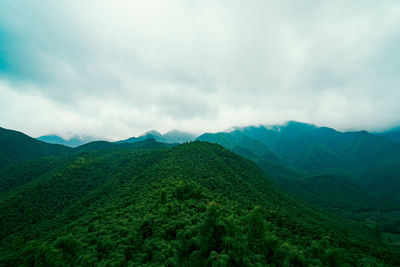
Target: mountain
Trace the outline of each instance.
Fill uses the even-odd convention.
[[[155,141],[155,139],[150,137],[134,143],[118,143],[103,141],[94,141],[79,146],[75,148],[71,148],[63,145],[51,144],[36,139],[17,131],[9,130],[0,127],[0,169],[20,162],[24,162],[30,160],[39,159],[44,157],[48,158],[50,157],[74,154],[82,152],[99,151],[138,148],[142,149],[159,148],[168,148],[178,145],[172,143],[168,144]]]
[[[162,136],[163,139],[159,140],[162,142],[169,143],[183,143],[192,141],[198,136],[193,134],[179,131],[177,130],[172,130],[163,135]]]
[[[75,147],[91,142],[95,140],[95,138],[88,136],[78,136],[76,135],[67,140],[60,137],[56,135],[46,135],[36,138],[39,140],[47,143],[64,145],[67,146],[71,147]]]
[[[375,133],[377,135],[379,135],[387,138],[397,142],[400,142],[400,127],[398,127],[387,131]]]
[[[6,129],[0,127],[0,168],[1,168],[10,164],[23,161],[47,156],[57,156],[69,154],[73,151],[71,148],[60,145],[50,144],[37,140],[26,135],[20,132]]]
[[[400,188],[400,158],[394,158],[389,160],[377,163],[365,169],[357,176],[358,184],[362,184],[366,189],[382,192],[386,195],[391,197],[395,197],[399,196]]]
[[[400,165],[400,144],[389,139],[371,134],[365,131],[343,133],[327,127],[318,127],[314,125],[296,122],[290,122],[284,125],[269,127],[262,126],[258,127],[245,127],[237,130],[247,136],[262,142],[273,152],[288,164],[297,169],[316,173],[347,172],[352,181],[364,188],[368,188],[382,194],[391,194],[395,193],[395,198],[400,198],[399,191],[391,190],[390,186],[383,186],[375,187],[374,185],[382,183],[379,181],[387,181],[386,185],[392,184],[397,186],[391,189],[396,189],[400,183],[399,173]],[[367,172],[376,174],[374,176],[370,175],[366,178]],[[386,170],[392,170],[382,172],[383,165]]]
[[[323,174],[314,174],[300,171],[281,164],[263,160],[253,160],[267,175],[270,179],[291,195],[295,196],[309,204],[320,209],[344,218],[354,221],[374,223],[380,225],[396,222],[400,220],[400,199],[393,197],[393,195],[382,194],[370,188],[365,188],[361,187],[350,178],[347,173],[335,172],[330,172]],[[392,186],[389,182],[386,186]],[[386,185],[383,181],[382,185]]]
[[[319,127],[309,124],[291,121],[281,126],[276,126],[268,127],[264,126],[254,127],[246,127],[238,129],[242,133],[247,136],[260,141],[264,143],[269,149],[294,167],[302,170],[311,171],[324,171],[338,168],[353,171],[362,169],[376,163],[400,156],[400,144],[396,143],[392,141],[369,133],[365,131],[343,133],[327,127]]]
[[[96,141],[85,144],[75,148],[75,152],[80,152],[101,151],[106,151],[124,149],[138,148],[145,149],[154,149],[167,148],[172,147],[177,145],[177,144],[157,142],[154,138],[145,139],[131,143],[118,143],[103,141]]]
[[[370,134],[364,131],[358,132],[341,133],[333,129],[299,122],[290,122],[280,126],[266,126],[238,128],[230,132],[225,132],[201,135],[196,139],[217,143],[255,162],[269,177],[273,181],[280,186],[287,192],[318,208],[345,218],[362,222],[372,222],[379,225],[396,224],[400,221],[400,168],[399,145],[391,140]],[[232,149],[243,140],[250,140],[263,144],[254,146],[244,146],[240,149]],[[254,152],[259,148],[270,151],[275,157],[266,157]],[[390,234],[398,232],[397,228],[392,228]]]
[[[252,162],[218,145],[204,142],[192,142],[169,148],[131,149],[85,152],[54,158],[48,171],[41,168],[50,158],[43,158],[31,162],[22,169],[15,167],[10,173],[15,181],[24,180],[5,189],[0,198],[0,265],[59,266],[96,265],[117,266],[265,266],[374,266],[381,263],[390,266],[400,265],[399,253],[380,243],[379,231],[357,224],[345,223],[310,208],[284,193]],[[24,179],[31,168],[30,181]]]
[[[278,157],[273,153],[261,142],[257,140],[250,138],[239,131],[233,131],[231,132],[222,132],[213,134],[211,133],[207,133],[203,134],[196,138],[196,140],[201,141],[205,141],[219,144],[232,151],[253,160],[262,158],[263,159],[274,161],[279,161]]]
[[[159,142],[168,143],[182,143],[192,141],[196,138],[196,135],[184,132],[181,132],[177,130],[173,130],[163,134],[153,130],[153,131],[146,132],[146,133],[138,137],[132,137],[125,140],[118,141],[117,143],[131,143],[144,140],[147,139],[152,138]]]
[[[138,137],[132,137],[125,140],[118,141],[114,143],[133,143],[138,141],[142,141],[148,139],[153,139],[158,142],[169,143],[174,144],[187,142],[192,141],[197,137],[195,135],[188,133],[175,130],[170,131],[164,134],[161,134],[157,131],[153,130],[146,133]],[[91,142],[95,142],[97,140],[93,137],[87,136],[74,136],[70,139],[66,140],[56,135],[47,135],[36,138],[39,140],[48,143],[55,144],[59,144],[71,147],[77,147]],[[104,142],[103,140],[98,142]]]

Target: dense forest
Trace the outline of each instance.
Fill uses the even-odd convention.
[[[284,125],[276,126],[253,126],[241,128],[237,128],[232,131],[201,135],[196,139],[220,144],[237,153],[254,161],[269,177],[272,181],[279,185],[288,193],[296,196],[311,205],[342,218],[381,230],[384,242],[390,245],[400,246],[400,144],[390,139],[363,131],[342,133],[330,128],[291,121]]]
[[[242,146],[253,155],[265,155],[264,170],[257,166],[256,159],[247,159],[217,144],[199,141],[181,144],[162,144],[151,138],[133,143],[94,142],[68,151],[63,155],[32,156],[27,160],[18,158],[0,169],[0,265],[5,266],[229,266],[393,266],[400,265],[400,254],[395,246],[390,246],[383,241],[382,232],[379,227],[349,221],[313,207],[306,201],[293,196],[274,182],[278,173],[283,173],[282,177],[289,177],[289,172],[300,173],[289,168],[281,169],[281,159],[252,140],[241,140]],[[26,136],[23,145],[28,152],[30,139]],[[271,179],[268,169],[275,178]]]

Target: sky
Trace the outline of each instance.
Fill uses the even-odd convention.
[[[57,134],[65,138],[78,134],[116,140],[138,135],[152,129],[164,132],[174,129],[196,133],[220,131],[235,126],[280,124],[288,120],[308,122],[341,130],[361,130],[378,131],[400,125],[400,0],[372,1],[318,0],[280,1],[192,0],[103,1],[53,0],[29,1],[1,0],[0,9],[0,126],[21,131],[35,137],[46,134]]]

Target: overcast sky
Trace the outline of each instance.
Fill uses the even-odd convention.
[[[162,132],[175,129],[198,133],[206,131],[219,131],[235,126],[282,123],[287,120],[305,121],[342,130],[363,129],[373,131],[400,125],[400,1],[339,1],[265,1],[165,1],[113,1],[52,0],[28,1],[2,0],[0,8],[0,126],[22,131],[32,136],[55,133],[67,138],[72,134],[89,135],[115,140],[137,135],[153,128]]]

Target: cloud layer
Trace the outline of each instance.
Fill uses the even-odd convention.
[[[293,119],[331,126],[340,129],[359,129],[378,130],[400,124],[400,49],[400,3],[396,1],[363,1],[359,2],[339,1],[152,1],[19,1],[6,0],[0,11],[0,126],[21,130],[35,136],[54,132],[68,138],[73,133],[91,135],[108,139],[118,139],[136,135],[150,129],[166,131],[176,128],[193,132],[216,131],[235,126],[278,123]]]

